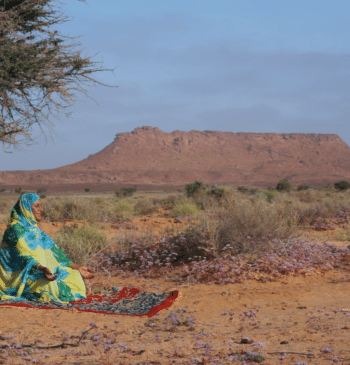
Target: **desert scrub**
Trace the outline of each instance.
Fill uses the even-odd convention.
[[[289,211],[280,211],[276,205],[267,202],[261,199],[253,199],[238,202],[220,213],[216,219],[217,223],[216,232],[217,248],[220,252],[226,245],[232,246],[234,253],[251,253],[263,251],[269,248],[268,242],[272,239],[286,239],[292,236],[293,232],[293,212]]]
[[[2,197],[0,201],[0,216],[3,215],[2,223],[6,223],[10,217],[11,211],[13,207],[16,203],[17,199],[5,198]]]
[[[134,213],[134,204],[132,203],[127,199],[119,199],[121,200],[117,200],[115,204],[114,203],[113,211],[117,219],[118,218],[128,218],[133,217]]]
[[[193,199],[200,208],[205,211],[210,210],[214,210],[220,207],[231,205],[236,199],[236,191],[232,187],[224,185],[215,185],[205,189],[194,195]]]
[[[172,211],[173,216],[178,217],[192,216],[195,217],[199,216],[201,212],[200,209],[196,203],[189,199],[188,199],[176,202]]]
[[[94,226],[84,226],[80,228],[66,226],[55,233],[54,240],[57,244],[72,261],[79,264],[87,264],[91,259],[93,255],[107,248],[108,246],[107,238],[104,233],[103,233]]]
[[[210,260],[216,257],[214,249],[206,233],[193,229],[189,229],[184,232],[177,235],[167,236],[162,236],[156,244],[148,238],[142,237],[134,237],[124,244],[123,249],[119,249],[114,252],[103,253],[97,257],[98,262],[107,269],[114,267],[119,270],[134,271],[139,273],[148,273],[151,271],[158,276],[162,274],[162,269],[170,267],[175,267],[203,260]]]
[[[96,209],[92,209],[89,199],[68,199],[54,198],[45,200],[43,206],[44,211],[43,216],[44,221],[54,222],[68,220],[79,220],[98,221],[98,212]]]
[[[134,211],[135,215],[146,215],[154,213],[158,211],[160,207],[160,204],[159,204],[153,199],[146,198],[146,199],[139,200],[134,206]]]
[[[297,192],[297,196],[301,202],[309,203],[313,203],[320,199],[320,194],[317,194],[317,192],[313,190],[307,189],[303,189],[305,190],[300,190]]]

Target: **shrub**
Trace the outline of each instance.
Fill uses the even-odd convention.
[[[249,189],[243,186],[240,186],[236,189],[239,191],[243,193],[249,192],[248,191]]]
[[[46,192],[48,190],[45,188],[38,188],[37,190],[37,194],[41,194]]]
[[[54,239],[57,244],[68,257],[70,259],[74,262],[80,264],[87,264],[92,259],[93,255],[107,248],[108,246],[107,237],[103,233],[92,226],[84,226],[80,228],[66,226],[56,232]]]
[[[340,181],[339,181],[335,183],[334,184],[335,189],[339,190],[340,191],[344,191],[350,188],[350,183],[348,181],[344,180]]]
[[[217,185],[213,186],[207,191],[208,196],[209,195],[211,195],[218,199],[221,199],[224,195],[225,191],[225,187],[224,186],[220,186]]]
[[[0,189],[0,193],[7,191],[5,190],[7,189],[4,188]]]
[[[292,188],[292,184],[286,179],[282,179],[284,180],[281,180],[277,183],[276,188],[279,191],[287,191],[287,192],[291,190]]]
[[[184,263],[187,264],[205,259],[209,260],[215,257],[214,250],[209,240],[207,234],[195,229],[189,229],[185,232],[174,236],[163,236],[156,245],[143,239],[135,237],[129,241],[124,251],[117,251],[102,255],[102,260],[105,259],[107,261],[99,263],[104,267],[113,266],[123,270],[137,271],[139,273],[149,273],[149,269],[154,269],[157,274],[161,273],[158,268],[169,266],[179,266]]]
[[[194,216],[198,216],[200,212],[200,208],[194,202],[188,201],[180,201],[175,204],[175,205],[172,211],[173,215],[177,217]]]
[[[274,189],[268,189],[264,191],[263,192],[264,195],[265,193],[266,199],[270,204],[276,196],[277,193],[276,192]]]
[[[68,199],[59,199],[55,198],[57,199],[52,199],[45,202],[43,216],[44,220],[52,222],[68,220],[97,220],[98,213],[95,209],[91,209],[91,207],[87,201],[76,200]]]
[[[188,197],[192,197],[195,194],[199,192],[199,191],[204,189],[203,182],[199,181],[195,181],[194,183],[190,183],[185,186],[185,190]]]
[[[227,199],[232,199],[234,196],[234,191],[231,187],[223,185],[217,185],[213,186],[207,190],[207,194],[214,197],[218,200]]]
[[[84,188],[85,192],[90,192],[90,188],[85,188],[85,190]]]
[[[137,202],[134,207],[134,212],[138,215],[146,215],[151,214],[155,212],[159,209],[159,204],[157,204],[157,201],[151,201],[147,199],[144,199]]]
[[[290,237],[293,231],[292,226],[292,215],[290,211],[283,212],[281,213],[275,205],[271,205],[263,200],[257,199],[250,201],[242,201],[237,203],[233,206],[220,213],[216,230],[217,240],[217,245],[220,252],[226,245],[232,246],[234,254],[243,253],[247,253],[260,252],[268,248],[270,239],[285,239]]]
[[[133,195],[137,190],[137,186],[133,186],[135,187],[122,188],[118,191],[115,193],[117,197],[122,196],[126,197],[129,196],[133,196]]]
[[[309,186],[307,185],[298,185],[297,190],[298,191],[304,190],[308,190],[309,188]]]
[[[133,216],[134,210],[134,206],[128,200],[124,199],[117,201],[115,205],[114,206],[114,213],[115,213],[117,218],[128,218]]]
[[[301,202],[310,203],[312,203],[316,201],[317,199],[317,193],[313,190],[299,190],[297,194],[298,197]]]
[[[14,193],[18,193],[21,194],[22,192],[22,188],[20,187],[18,189],[17,187],[14,191],[16,192]]]

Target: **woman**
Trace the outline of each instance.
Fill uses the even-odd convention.
[[[86,292],[83,279],[89,279],[93,277],[89,268],[73,263],[37,225],[42,218],[43,213],[42,202],[39,196],[33,193],[29,193],[21,196],[12,211],[9,224],[4,234],[0,254],[0,299],[46,301],[68,302],[86,298]]]

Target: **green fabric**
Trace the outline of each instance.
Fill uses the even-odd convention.
[[[32,211],[31,205],[35,202],[40,199],[36,194],[30,193],[21,196],[12,211],[10,222],[7,229],[4,234],[0,254],[0,296],[2,300],[9,299],[14,300],[67,301],[72,301],[86,298],[86,292],[84,283],[79,271],[69,268],[72,262],[57,246],[54,241],[39,228]],[[49,269],[56,277],[54,281],[48,281],[43,273],[36,268],[39,264]]]
[[[55,245],[51,249],[52,252],[57,261],[60,262],[61,265],[68,267],[72,264],[72,261],[66,256],[64,252]]]
[[[63,282],[61,281],[57,284],[59,292],[59,297],[61,301],[66,301],[70,302],[71,301],[75,301],[75,298],[71,291],[70,287],[66,284]]]

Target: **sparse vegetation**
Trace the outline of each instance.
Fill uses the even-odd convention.
[[[85,226],[78,228],[73,226],[69,227],[67,226],[58,231],[54,237],[54,239],[57,244],[73,262],[87,265],[95,253],[101,252],[108,247],[107,237],[98,229],[92,226]]]
[[[185,186],[185,190],[188,197],[192,197],[196,194],[200,192],[200,191],[204,189],[204,185],[203,182],[199,181],[195,181],[194,183],[190,183]]]
[[[137,190],[137,186],[133,186],[135,187],[128,187],[122,188],[118,191],[115,193],[117,197],[122,196],[126,197],[129,196],[133,196],[133,195]]]
[[[110,286],[143,281],[149,292],[158,287],[157,279],[163,285],[165,280],[167,287],[185,284],[181,290],[190,293],[192,285],[199,283],[213,283],[221,285],[220,294],[214,303],[224,303],[227,298],[228,307],[215,317],[215,324],[203,323],[192,316],[196,309],[195,303],[188,294],[183,308],[173,307],[168,316],[153,317],[143,324],[140,333],[153,331],[151,342],[170,345],[176,336],[187,336],[191,349],[204,352],[198,361],[175,348],[173,354],[181,354],[181,360],[201,364],[203,357],[215,362],[209,351],[218,343],[212,334],[223,334],[215,328],[226,328],[226,324],[234,325],[238,341],[224,339],[228,351],[216,350],[215,357],[222,362],[253,363],[264,362],[265,350],[263,342],[252,342],[265,328],[284,331],[283,325],[299,326],[299,330],[305,327],[305,333],[316,331],[324,333],[326,327],[336,335],[335,325],[341,327],[345,317],[338,307],[315,310],[310,303],[315,297],[295,303],[298,312],[308,308],[306,321],[295,320],[295,316],[285,315],[285,321],[276,324],[271,310],[284,299],[261,301],[263,295],[252,296],[254,305],[264,306],[264,310],[245,308],[240,300],[232,307],[228,300],[240,299],[241,288],[249,288],[250,280],[264,283],[288,276],[290,292],[302,288],[294,285],[291,276],[323,274],[332,269],[342,270],[345,274],[332,276],[337,283],[349,281],[350,250],[346,248],[350,230],[350,191],[339,192],[332,188],[292,190],[281,194],[275,189],[258,188],[253,192],[242,192],[227,186],[207,186],[190,198],[185,192],[139,192],[132,197],[117,197],[113,194],[97,196],[81,192],[75,195],[60,197],[49,196],[44,203],[45,219],[53,221],[57,219],[78,221],[61,223],[62,228],[51,236],[73,261],[91,266],[97,275],[107,275],[110,280],[103,280],[107,288],[92,286],[92,292],[111,290]],[[303,227],[316,234],[329,231],[333,240],[343,241],[344,247],[313,242],[298,234]],[[172,222],[179,229],[161,235],[141,226],[155,220]],[[8,219],[11,209],[19,197],[14,194],[4,194],[0,202],[0,223]],[[114,339],[97,332],[84,339],[96,350],[100,345],[102,350]],[[121,318],[102,315],[98,331],[108,331],[115,336],[114,317],[117,323]],[[328,353],[337,351],[323,344],[319,348],[318,364],[325,360]],[[21,350],[13,347],[3,347],[2,352],[7,356]],[[102,233],[106,227],[111,227],[116,236],[109,239]],[[253,346],[236,351],[238,343],[245,343]],[[260,317],[266,310],[270,310],[271,318]],[[245,285],[225,286],[225,284],[245,283]],[[268,297],[271,288],[264,284]],[[201,288],[193,286],[193,290],[198,292]],[[62,333],[63,338],[71,334]],[[61,351],[56,348],[50,351]],[[122,344],[116,343],[122,349]]]
[[[175,204],[173,209],[172,210],[173,215],[176,217],[194,216],[195,217],[199,215],[200,213],[200,209],[196,203],[191,201],[192,200],[183,200],[176,203]]]
[[[236,189],[239,191],[243,193],[249,192],[248,191],[249,189],[243,186],[240,186]]]
[[[286,179],[282,179],[277,183],[276,188],[278,191],[282,191],[289,192],[292,188],[292,184]]]
[[[348,181],[344,180],[340,181],[339,181],[335,183],[334,184],[334,188],[340,191],[344,191],[350,188],[350,183]]]

